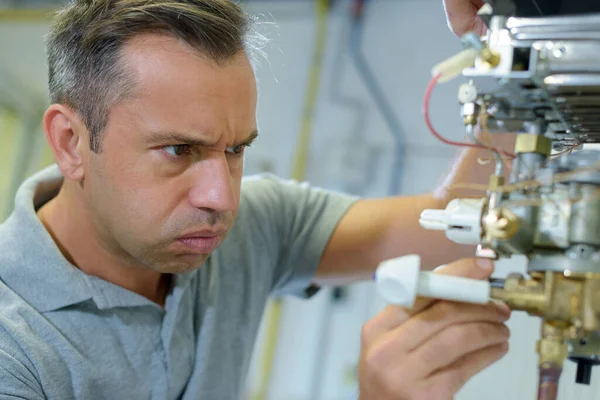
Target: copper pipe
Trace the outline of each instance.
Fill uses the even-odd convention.
[[[538,400],[556,400],[558,396],[558,386],[562,368],[554,363],[545,363],[539,367],[539,371]]]

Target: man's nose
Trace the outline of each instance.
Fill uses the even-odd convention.
[[[233,185],[232,178],[227,160],[225,154],[215,154],[203,160],[195,167],[194,176],[194,182],[189,193],[189,200],[191,205],[196,208],[208,209],[220,212],[233,212],[236,207],[236,199]]]

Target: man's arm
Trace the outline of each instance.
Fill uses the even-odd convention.
[[[456,183],[476,183],[487,184],[490,176],[494,171],[494,162],[482,166],[476,161],[480,158],[490,158],[490,153],[486,150],[473,149],[469,148],[458,152],[449,172],[438,189],[430,194],[358,201],[341,220],[329,241],[317,270],[316,283],[323,285],[333,284],[338,285],[370,278],[381,261],[408,254],[419,254],[422,259],[422,267],[430,269],[461,258],[473,257],[475,249],[471,246],[458,245],[447,239],[443,231],[426,230],[419,225],[419,216],[424,209],[443,209],[452,198],[459,196],[464,197],[481,196],[485,193],[450,192],[447,188]],[[494,136],[494,144],[505,149],[514,148],[514,135],[503,134]]]

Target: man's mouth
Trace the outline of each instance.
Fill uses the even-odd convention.
[[[209,230],[203,230],[187,233],[176,240],[187,248],[195,253],[202,254],[210,254],[216,249],[221,242],[226,232],[224,229],[213,229]]]

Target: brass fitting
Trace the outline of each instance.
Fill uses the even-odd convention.
[[[585,337],[590,332],[600,331],[600,274],[593,273],[575,274],[568,271],[562,272],[545,271],[547,272],[530,272],[531,278],[525,279],[521,274],[512,274],[507,277],[502,288],[492,288],[491,297],[505,302],[511,309],[525,311],[531,315],[540,317],[548,321],[552,321],[555,326],[561,326],[565,328],[562,336],[572,339]]]
[[[530,280],[517,273],[507,277],[502,288],[492,287],[491,297],[505,302],[511,309],[525,311],[532,315],[541,317],[543,320],[540,339],[536,342],[536,350],[539,356],[538,360],[540,368],[540,390],[555,389],[564,360],[569,356],[569,343],[594,337],[600,329],[600,273],[573,273],[567,270],[563,272],[542,271],[530,271]],[[577,354],[590,354],[597,356],[600,348],[596,346],[592,350],[576,349]]]
[[[518,153],[537,153],[542,154],[548,156],[551,152],[551,140],[543,135],[529,134],[519,134],[516,141],[515,150]]]
[[[490,191],[495,191],[499,188],[504,185],[505,180],[503,176],[495,175],[491,175],[490,177],[488,189]]]
[[[520,274],[511,274],[506,279],[504,283],[504,288],[491,288],[491,297],[506,303],[511,309],[525,311],[532,315],[540,316],[544,314],[548,301],[545,288],[545,282],[537,279],[526,279]]]
[[[517,233],[519,229],[519,218],[511,211],[504,208],[498,208],[487,211],[489,212],[484,216],[482,225],[486,236],[488,240],[496,239],[503,240],[509,239]]]
[[[536,350],[539,356],[538,362],[540,366],[546,364],[553,364],[561,367],[568,354],[568,347],[565,336],[562,329],[554,326],[547,321],[544,321],[542,325],[542,330],[541,339],[538,340],[536,344]]]
[[[473,114],[469,114],[464,116],[463,121],[464,125],[476,125],[477,123],[477,116]]]
[[[489,68],[494,68],[498,66],[501,60],[500,54],[498,52],[491,50],[490,49],[486,47],[481,51],[480,56],[481,61],[486,64]]]

